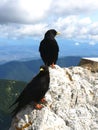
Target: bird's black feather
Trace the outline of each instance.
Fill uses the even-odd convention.
[[[44,38],[41,42],[39,48],[40,55],[44,63],[44,64],[49,66],[53,64],[54,63],[55,65],[58,58],[59,48],[59,47],[56,40],[55,39],[56,34],[57,36],[57,31],[53,29],[50,29],[52,30],[48,30],[45,34],[45,37]]]
[[[11,106],[15,105],[16,104],[17,104],[16,108],[12,111],[12,115],[13,117],[23,108],[28,104],[34,101],[35,102],[39,102],[45,95],[49,88],[49,85],[50,79],[48,66],[41,66],[40,69],[41,67],[39,74],[38,74],[33,78],[31,82],[27,84],[27,85],[16,100]],[[42,72],[41,70],[42,68]]]

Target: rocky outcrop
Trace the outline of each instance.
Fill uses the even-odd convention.
[[[92,71],[93,72],[98,72],[98,58],[82,58],[79,64],[79,65]]]
[[[46,95],[47,104],[41,110],[37,110],[33,109],[33,105],[31,104],[17,114],[16,118],[13,119],[12,122],[11,126],[9,130],[98,130],[98,73],[93,73],[90,71],[81,67],[60,68],[59,66],[55,66],[57,67],[55,69],[49,68],[50,74],[50,88]]]

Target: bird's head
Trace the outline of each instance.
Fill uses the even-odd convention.
[[[45,34],[45,38],[54,38],[55,36],[61,34],[54,29],[52,29],[48,30]]]
[[[49,72],[48,66],[44,65],[42,66],[40,66],[40,73]]]

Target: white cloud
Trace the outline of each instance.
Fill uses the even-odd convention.
[[[51,3],[51,0],[41,0],[43,1],[35,0],[16,0],[18,1],[14,0],[5,0],[4,2],[3,0],[3,4],[1,1],[0,6],[0,22],[6,23],[9,22],[24,23],[34,23],[43,19],[46,15]]]
[[[96,23],[92,22],[90,18],[86,17],[88,18],[82,18],[81,19],[77,16],[69,16],[65,18],[59,18],[57,21],[52,23],[52,25],[48,25],[47,23],[41,23],[30,25],[32,24],[26,25],[28,24],[6,24],[0,25],[0,37],[5,37],[20,38],[20,37],[24,38],[29,37],[37,38],[40,37],[38,36],[43,37],[45,32],[46,31],[50,28],[56,28],[58,32],[59,30],[61,33],[61,37],[68,39],[72,39],[78,41],[78,42],[81,41],[88,41],[90,43],[89,41],[93,41],[94,43],[98,41],[98,23]],[[87,19],[87,21],[85,20]]]
[[[0,33],[0,37],[8,37],[16,39],[17,38],[23,38],[32,37],[36,38],[40,36],[41,36],[41,34],[45,33],[45,32],[47,29],[47,24],[41,23],[43,24],[39,23],[41,24],[28,25],[24,25],[18,24],[20,25],[14,24],[0,25],[0,31],[1,29]]]
[[[53,9],[55,10],[52,10],[56,13],[60,13],[59,14],[63,13],[67,15],[69,14],[73,15],[72,14],[74,15],[82,13],[80,14],[82,14],[91,12],[95,10],[98,10],[98,0],[74,0],[76,1],[72,0],[56,0],[56,2],[53,2]]]
[[[61,33],[62,31],[63,37],[68,38],[75,40],[82,41],[91,41],[89,40],[93,41],[91,40],[95,41],[93,42],[98,41],[98,23],[94,22],[88,17],[82,18],[77,17],[79,16],[69,16],[65,18],[59,18],[56,23],[52,24],[56,27],[54,28],[60,29]]]
[[[81,43],[76,42],[75,45],[77,46]]]
[[[70,0],[55,0],[57,1],[49,0],[23,0],[4,0],[2,1],[0,0],[0,37],[11,37],[15,38],[24,37],[32,37],[34,38],[40,36],[44,37],[43,36],[46,30],[50,28],[54,28],[61,32],[61,37],[63,37],[67,39],[72,39],[78,41],[87,41],[91,44],[94,42],[94,43],[98,41],[98,22],[92,20],[92,17],[89,15],[97,11],[98,11],[98,0],[74,0],[76,1]],[[92,43],[91,43],[88,41],[92,41]]]
[[[79,24],[82,25],[86,26],[87,25],[91,24],[92,22],[90,18],[88,17],[84,18],[83,18],[79,20]]]
[[[68,15],[77,15],[84,14],[92,12],[96,10],[98,10],[98,0],[74,0],[76,1],[70,0],[55,0],[57,1],[51,0],[28,0],[4,0],[2,1],[0,0],[0,22],[8,22],[25,23],[33,23],[41,21],[46,21],[50,19],[54,19],[60,17],[60,16],[64,16],[64,17]]]
[[[90,45],[94,45],[97,44],[93,41],[90,41],[89,43]]]

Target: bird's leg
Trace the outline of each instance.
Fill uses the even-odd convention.
[[[55,64],[53,62],[50,66],[52,66],[50,67],[54,69],[55,68]]]
[[[35,102],[34,103],[34,107],[35,109],[39,109],[39,110],[43,108],[43,106],[42,105]]]
[[[41,99],[41,103],[42,103],[46,102],[45,97]]]
[[[45,98],[46,97],[43,97],[40,102],[44,104],[48,103],[47,102]]]

